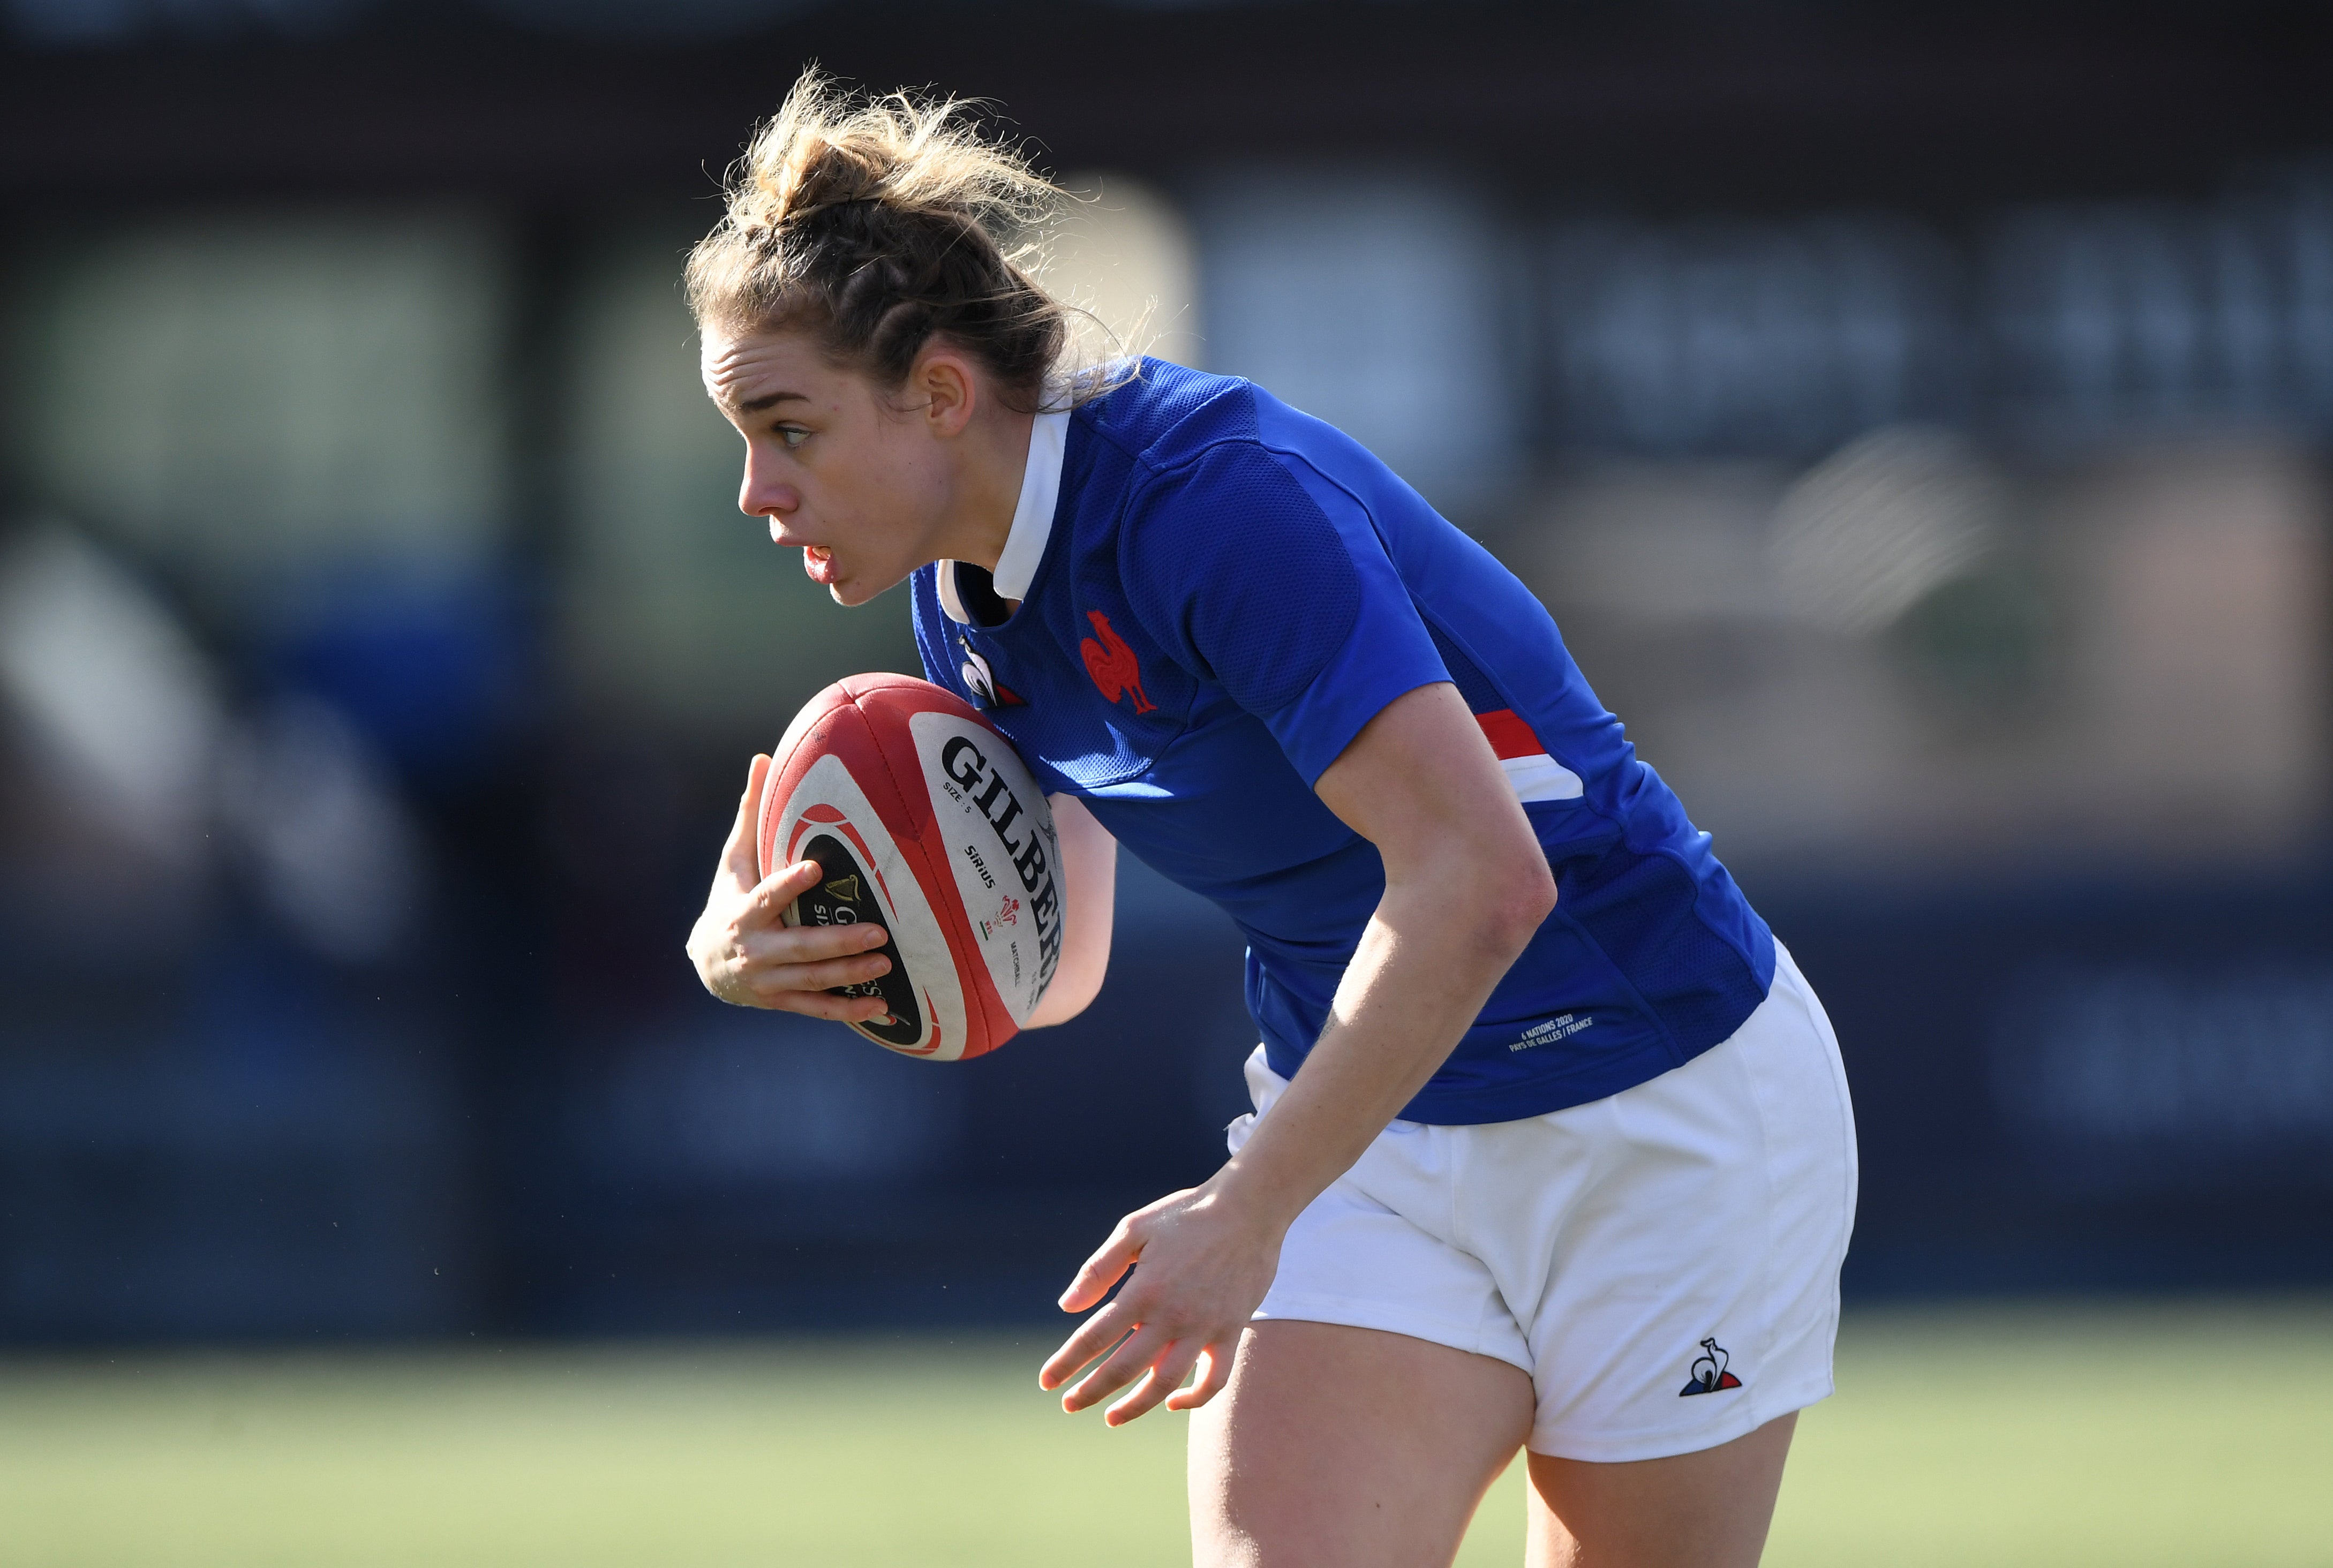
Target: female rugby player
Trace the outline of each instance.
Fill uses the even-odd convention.
[[[1249,384],[1147,359],[1068,376],[1064,315],[999,241],[1057,193],[945,103],[850,100],[807,75],[730,178],[725,215],[688,263],[706,390],[747,442],[741,503],[846,607],[908,579],[926,674],[988,711],[1054,799],[1066,867],[1066,953],[1033,1024],[1062,1021],[1092,1000],[1109,957],[1116,842],[1226,909],[1249,939],[1248,996],[1264,1039],[1246,1069],[1253,1102],[1215,1177],[1128,1216],[1070,1284],[1061,1307],[1092,1312],[1040,1372],[1073,1412],[1107,1401],[1113,1426],[1160,1405],[1192,1411],[1189,1498],[1197,1563],[1406,1567],[1450,1562],[1480,1497],[1520,1447],[1529,1451],[1532,1563],[1718,1568],[1759,1559],[1798,1410],[1825,1396],[1857,1174],[1849,1107],[1835,1043],[1816,998],[1665,787],[1593,697],[1542,607],[1512,577],[1354,442]],[[728,1001],[850,1020],[882,1006],[829,991],[883,972],[878,929],[785,929],[779,913],[818,874],[807,862],[756,881],[753,837],[768,758],[755,757],[726,858],[689,947],[707,988]]]

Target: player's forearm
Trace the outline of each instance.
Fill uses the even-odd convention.
[[[1106,976],[1113,928],[1117,846],[1114,837],[1072,796],[1050,796],[1061,849],[1063,892],[1063,934],[1061,958],[1042,1000],[1022,1027],[1032,1028],[1061,1024],[1080,1014],[1095,999]]]
[[[1445,1062],[1550,909],[1538,867],[1525,867],[1522,875],[1503,867],[1455,884],[1416,888],[1388,887],[1339,988],[1328,1025],[1293,1081],[1241,1150],[1219,1172],[1213,1185],[1282,1226],[1348,1168]]]

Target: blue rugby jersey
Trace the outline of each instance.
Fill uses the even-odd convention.
[[[1521,583],[1357,443],[1248,383],[1145,359],[1139,378],[1070,412],[1039,416],[1013,531],[994,573],[946,561],[914,574],[914,625],[927,676],[987,710],[1048,791],[1079,796],[1132,855],[1225,909],[1247,938],[1246,995],[1274,1071],[1291,1077],[1325,1025],[1332,997],[1385,885],[1378,852],[1320,803],[1311,786],[1369,720],[1395,697],[1427,683],[1454,682],[1490,738],[1555,872],[1560,902],[1443,1066],[1400,1114],[1445,1125],[1519,1119],[1612,1095],[1677,1066],[1729,1037],[1764,997],[1773,974],[1773,940],[1679,804],[1589,690],[1545,610]]]

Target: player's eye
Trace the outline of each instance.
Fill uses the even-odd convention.
[[[789,451],[798,449],[810,436],[811,432],[806,428],[792,425],[781,425],[774,427],[775,433]]]

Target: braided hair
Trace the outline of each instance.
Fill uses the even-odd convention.
[[[1040,251],[1031,236],[1057,214],[1064,193],[1032,168],[1022,152],[982,135],[964,101],[894,93],[878,99],[843,92],[812,66],[725,178],[725,214],[690,253],[686,272],[689,301],[700,325],[743,332],[809,332],[830,360],[861,371],[884,391],[900,387],[918,353],[937,337],[974,356],[994,378],[1007,404],[1025,412],[1040,408],[1070,340],[1065,308],[1032,279]],[[1088,397],[1101,387],[1088,377],[1078,390]]]

